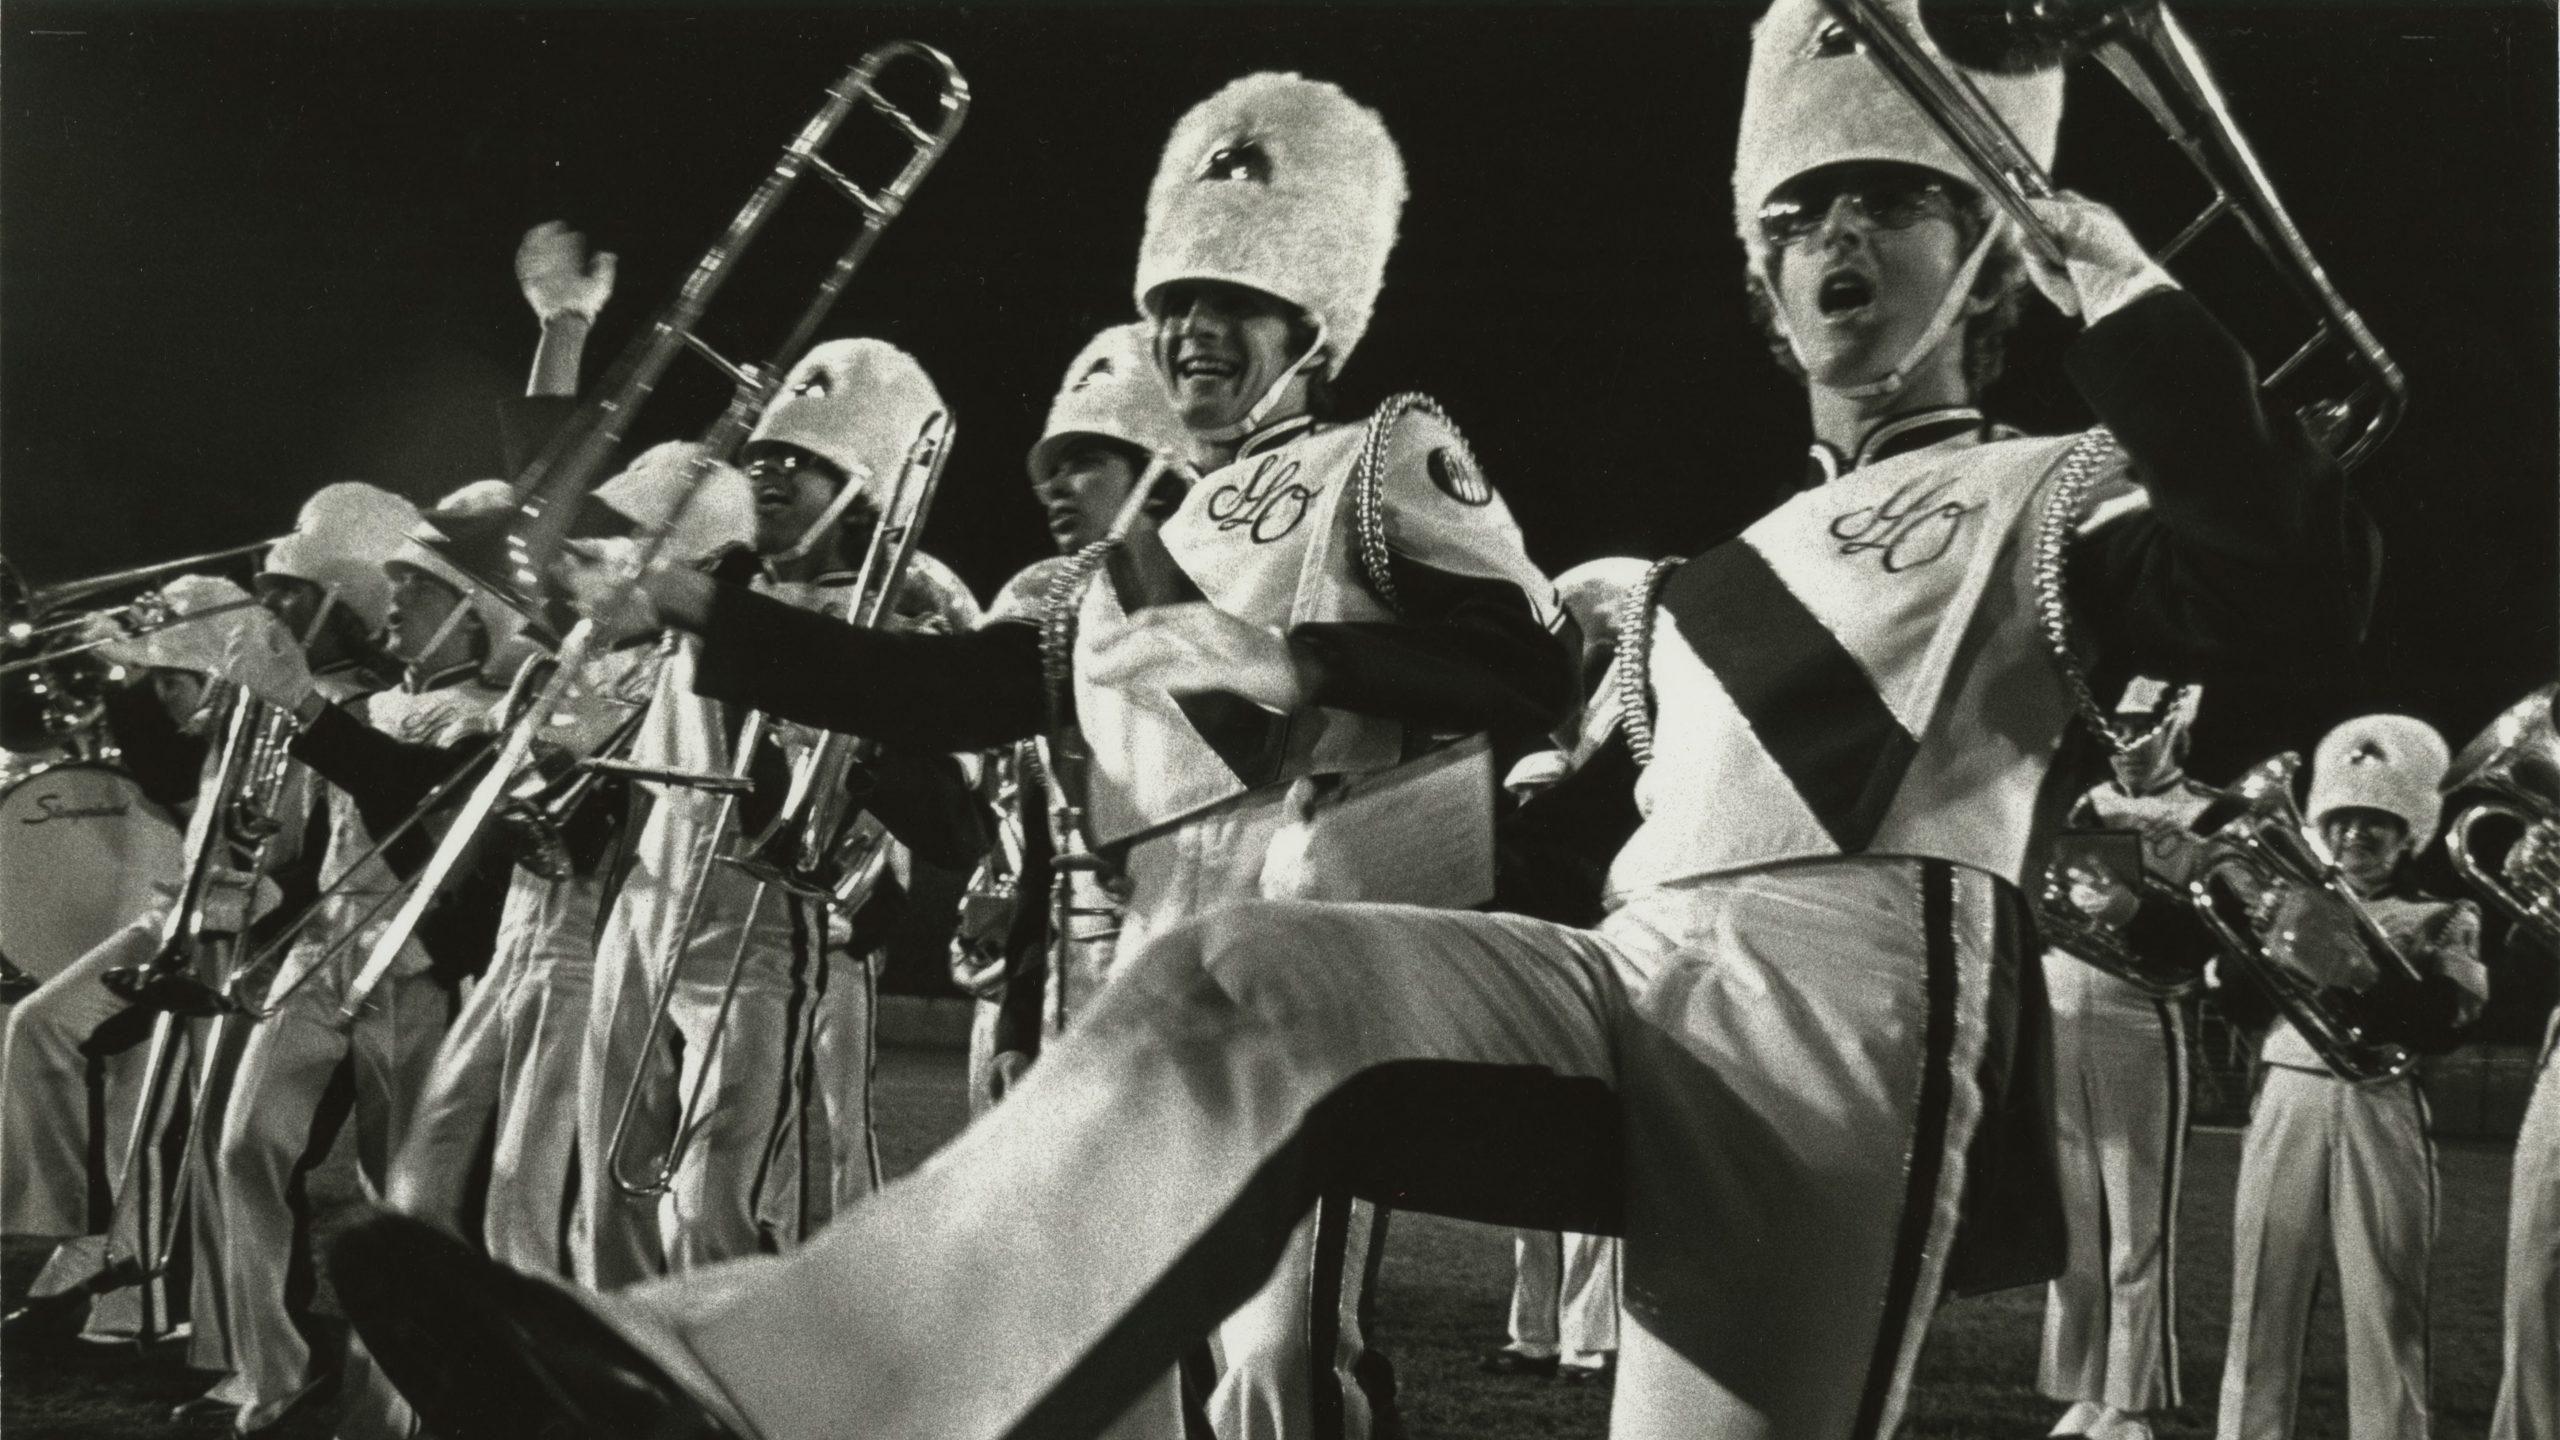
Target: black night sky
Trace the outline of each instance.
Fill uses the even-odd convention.
[[[1020,463],[1066,360],[1098,326],[1125,317],[1145,184],[1173,119],[1234,74],[1284,67],[1335,80],[1383,112],[1403,146],[1415,191],[1374,329],[1343,378],[1355,406],[1410,388],[1437,396],[1468,431],[1543,563],[1689,550],[1774,500],[1798,473],[1805,407],[1745,319],[1726,188],[1751,6],[859,7],[188,6],[11,0],[0,45],[0,510],[9,557],[38,583],[281,532],[317,484],[364,477],[425,500],[497,468],[494,402],[521,385],[534,334],[509,272],[515,238],[535,221],[563,217],[623,257],[621,286],[590,355],[590,376],[660,302],[847,63],[875,42],[913,36],[950,52],[977,94],[969,125],[825,332],[882,334],[919,355],[957,410],[962,436],[926,541],[985,593],[1047,547]],[[2366,669],[2305,696],[2234,684],[2206,704],[2200,770],[2215,780],[2358,709],[2405,708],[2462,740],[2509,700],[2551,676],[2555,651],[2554,24],[2541,5],[2197,5],[2185,11],[2306,236],[2411,378],[2411,416],[2359,482],[2386,535],[2390,566]],[[2180,225],[2191,174],[2093,65],[2075,72],[2060,178],[2115,204],[2155,243]],[[2068,330],[2047,316],[2020,333],[1992,408],[2033,430],[2085,423],[2055,361]],[[736,288],[742,313],[768,312],[839,238],[831,202],[797,201]],[[638,427],[651,440],[701,429],[721,397],[702,379],[665,389]]]

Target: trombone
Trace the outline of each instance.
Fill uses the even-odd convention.
[[[2465,791],[2485,791],[2492,797],[2462,808],[2447,829],[2447,847],[2454,864],[2467,881],[2555,954],[2560,954],[2560,727],[2555,727],[2560,684],[2546,685],[2509,708],[2456,756],[2442,788],[2447,797]],[[2495,849],[2484,849],[2475,832],[2491,820],[2515,827],[2515,833]]]
[[[608,1145],[606,1163],[615,1186],[636,1199],[664,1195],[671,1187],[693,1140],[696,1113],[714,1075],[709,1062],[722,1043],[754,949],[756,925],[774,889],[851,914],[887,870],[892,842],[884,827],[855,813],[847,781],[864,745],[851,736],[828,734],[795,762],[784,800],[772,820],[731,855],[717,852],[732,823],[766,720],[760,712],[750,712],[738,737],[730,774],[708,777],[719,795],[699,859],[690,867],[663,974],[656,990],[641,1053],[654,1051],[672,1020],[687,948],[707,895],[715,863],[740,870],[754,881],[739,927],[695,1084],[682,1094],[668,1146],[643,1175],[634,1177],[630,1150],[651,1068],[641,1065],[624,1092]],[[935,411],[921,423],[867,546],[842,617],[856,628],[875,628],[890,614],[901,590],[955,433],[947,412]],[[694,783],[691,775],[626,771],[677,784]]]
[[[2075,54],[2093,54],[2181,148],[2209,186],[2215,198],[2154,255],[2165,265],[2224,218],[2240,224],[2314,322],[2313,332],[2260,382],[2269,393],[2307,378],[2313,361],[2325,355],[2335,367],[2322,385],[2303,384],[2293,407],[2311,435],[2349,471],[2360,465],[2396,426],[2407,401],[2402,371],[2334,287],[2275,193],[2204,61],[2174,14],[2156,0],[2007,0],[2004,29],[1985,68],[2014,70],[2021,59],[2059,63]],[[1935,125],[2041,258],[2059,266],[2061,247],[2026,202],[2056,196],[2054,183],[1967,78],[1893,14],[1887,0],[1822,0],[1832,15]],[[1948,53],[1977,48],[1961,33],[1939,33]]]
[[[918,42],[896,41],[868,52],[847,71],[685,281],[676,299],[619,358],[603,392],[559,435],[516,484],[518,514],[507,538],[506,574],[484,578],[490,592],[537,619],[548,613],[547,576],[581,500],[604,473],[631,418],[681,351],[693,350],[734,382],[729,406],[701,440],[704,448],[689,478],[695,486],[740,445],[787,371],[908,198],[955,138],[970,104],[967,84],[949,58]],[[738,365],[698,336],[703,312],[783,198],[812,171],[861,213],[861,226],[799,313],[768,363]],[[429,907],[527,762],[542,718],[558,709],[601,641],[595,619],[581,616],[569,629],[556,651],[556,667],[527,712],[504,733],[489,769],[457,810],[443,838],[347,990],[342,1013],[351,1019],[394,964]],[[875,190],[855,182],[819,153],[858,104],[866,107],[912,147],[896,176]],[[929,72],[935,81],[939,123],[929,130],[883,95],[876,84],[885,71],[902,60]],[[617,612],[682,514],[681,508],[645,537],[640,562],[598,613]]]

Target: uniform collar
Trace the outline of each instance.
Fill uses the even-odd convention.
[[[1241,460],[1283,445],[1314,429],[1317,423],[1314,416],[1301,412],[1268,423],[1246,437],[1237,449],[1236,459]]]
[[[400,688],[407,693],[420,694],[460,684],[477,671],[479,662],[469,660],[459,661],[433,672],[424,672],[414,666],[405,669]]]
[[[1847,457],[1820,440],[1810,446],[1806,488],[1815,488],[1861,468],[1967,435],[1987,434],[1990,426],[1980,410],[1970,405],[1927,408],[1892,417],[1875,427],[1861,440],[1855,454]]]

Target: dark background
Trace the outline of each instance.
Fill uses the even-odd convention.
[[[1231,76],[1284,67],[1335,80],[1383,112],[1406,153],[1414,194],[1374,328],[1343,376],[1355,406],[1410,387],[1436,395],[1465,426],[1544,564],[1687,549],[1772,502],[1800,471],[1802,392],[1771,366],[1741,307],[1727,183],[1751,6],[524,8],[208,7],[10,0],[0,50],[0,514],[8,556],[38,582],[280,533],[311,488],[360,476],[426,501],[497,468],[494,403],[520,386],[535,334],[509,269],[518,234],[560,216],[623,256],[621,285],[589,358],[592,376],[682,275],[846,63],[875,42],[911,35],[949,51],[977,92],[967,128],[825,332],[881,334],[914,352],[938,380],[963,430],[927,540],[984,594],[1048,547],[1020,463],[1066,360],[1097,327],[1125,317],[1145,186],[1172,120]],[[2310,690],[2228,684],[2207,701],[2197,769],[2214,780],[2362,709],[2401,708],[2437,723],[2455,744],[2555,669],[2554,23],[2545,6],[2195,5],[2185,12],[2304,232],[2411,378],[2410,418],[2359,483],[2386,536],[2390,562],[2365,669]],[[2076,72],[2058,174],[2165,239],[2192,178],[2094,66]],[[841,236],[832,200],[796,201],[733,289],[744,315],[768,312]],[[2055,361],[2068,329],[2042,316],[2018,335],[1992,408],[2033,430],[2085,423]],[[722,397],[700,378],[665,389],[638,426],[650,440],[700,429]]]

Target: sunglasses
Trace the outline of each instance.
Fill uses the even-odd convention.
[[[1920,175],[1878,170],[1820,179],[1794,187],[1762,204],[1756,222],[1766,243],[1782,249],[1810,237],[1823,227],[1836,204],[1845,199],[1853,212],[1875,228],[1900,230],[1932,216],[1950,217],[1956,204],[1947,184]]]

